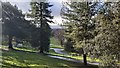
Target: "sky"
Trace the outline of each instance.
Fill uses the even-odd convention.
[[[53,28],[62,28],[59,26],[57,24],[61,24],[62,23],[62,19],[60,15],[60,12],[62,7],[62,2],[66,0],[48,0],[50,2],[50,4],[53,4],[53,6],[50,8],[52,10],[52,14],[54,17],[53,21],[55,22],[55,24],[52,23],[52,24],[50,24]],[[4,1],[10,2],[12,5],[15,5],[16,3],[17,7],[18,7],[18,9],[21,9],[23,11],[23,13],[29,12],[30,9],[30,2],[31,0],[3,0]],[[58,23],[56,24],[56,23]],[[40,1],[40,0],[39,0]]]
[[[53,4],[52,8],[51,6],[52,14],[54,17],[54,21],[57,21],[59,23],[63,22],[61,21],[60,12],[62,5],[61,3],[57,2],[52,2],[49,4]],[[17,5],[19,9],[20,9],[25,13],[30,11],[27,10],[30,10],[30,6],[29,3],[31,2],[11,2],[11,4],[15,5],[16,4]]]

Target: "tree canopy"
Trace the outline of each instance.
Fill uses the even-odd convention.
[[[39,47],[40,53],[43,53],[44,51],[48,52],[49,50],[50,41],[51,29],[48,23],[49,21],[50,23],[54,21],[50,20],[53,19],[53,16],[51,16],[51,11],[47,8],[54,6],[49,4],[50,3],[42,2],[31,2],[31,8],[32,8],[30,16],[32,16],[30,17],[35,19],[31,21],[33,22],[32,23],[37,27],[34,28],[36,28],[34,32],[30,33],[33,35],[31,35],[32,39],[31,40],[31,44],[32,42],[34,47],[35,46]],[[37,37],[34,36],[35,34],[36,36]]]
[[[18,8],[12,5],[8,2],[2,2],[2,17],[3,15],[2,20],[4,22],[2,26],[3,28],[2,32],[3,30],[3,35],[10,37],[9,38],[9,48],[13,48],[12,45],[12,43],[11,42],[13,37],[19,38],[20,39],[24,39],[28,37],[27,33],[28,34],[26,27],[27,29],[29,22],[30,21],[26,21],[24,18],[24,16],[20,10],[18,10]]]
[[[66,3],[63,9],[62,10],[62,16],[64,20],[67,29],[66,33],[66,37],[70,38],[74,44],[73,46],[78,49],[82,48],[83,49],[83,53],[88,54],[88,56],[94,56],[94,58],[98,58],[102,61],[101,64],[102,66],[106,66],[115,67],[117,65],[118,57],[120,49],[119,44],[120,37],[119,35],[120,31],[119,21],[120,23],[119,16],[119,9],[120,5],[119,2],[114,3],[114,2],[109,3],[91,2],[69,2],[71,3]],[[67,4],[67,8],[66,6]]]

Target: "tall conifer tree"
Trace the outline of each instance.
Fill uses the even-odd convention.
[[[36,28],[35,32],[37,33],[32,32],[34,33],[30,33],[34,35],[33,36],[31,36],[36,38],[33,39],[32,40],[33,44],[35,42],[37,43],[33,45],[34,47],[34,45],[39,47],[40,53],[44,53],[44,51],[48,52],[49,50],[50,39],[51,29],[48,23],[49,21],[49,23],[54,22],[50,19],[53,19],[53,16],[51,16],[51,11],[47,8],[54,6],[49,4],[50,3],[44,2],[31,2],[32,12],[31,17],[34,18],[33,23],[35,26],[36,24]],[[37,36],[35,37],[35,34]]]

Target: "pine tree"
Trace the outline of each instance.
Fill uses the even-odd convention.
[[[95,8],[99,3],[83,2],[71,2],[66,4],[70,7],[67,8],[67,7],[64,9],[62,17],[65,19],[65,24],[67,21],[68,28],[70,25],[72,30],[70,31],[68,37],[69,35],[69,39],[70,37],[74,43],[74,47],[78,49],[81,49],[82,47],[82,51],[84,60],[84,64],[87,65],[87,63],[86,56],[89,51],[89,45],[92,44],[88,41],[93,38],[94,38],[94,26],[95,28],[94,24],[95,26],[93,19],[92,21],[92,16],[93,16],[97,13],[97,9],[96,11]]]
[[[112,68],[116,66],[118,61],[118,57],[120,53],[120,47],[119,42],[120,38],[119,33],[120,35],[120,28],[119,24],[120,20],[119,21],[120,6],[120,2],[114,2],[100,3],[102,4],[96,3],[91,3],[91,7],[90,5],[89,7],[90,3],[86,4],[87,3],[76,3],[74,2],[70,4],[68,10],[69,12],[63,14],[63,18],[66,20],[71,24],[72,22],[72,29],[73,29],[71,33],[69,33],[70,38],[71,38],[76,42],[75,47],[78,48],[82,47],[83,48],[83,52],[85,52],[89,55],[94,55],[94,58],[98,58],[102,61],[100,65],[104,66],[106,68],[106,66]],[[84,55],[85,57],[87,56],[85,55]]]
[[[24,14],[23,16],[22,12],[19,11],[16,7],[12,6],[9,2],[4,2],[6,3],[2,3],[2,17],[3,15],[2,20],[4,23],[3,22],[2,27],[3,35],[8,36],[9,40],[8,41],[9,48],[8,46],[9,49],[13,49],[12,41],[13,37],[14,37],[18,38],[22,40],[28,37],[27,35],[27,31],[26,26],[28,25],[29,21],[26,21],[24,18]]]
[[[48,23],[48,22],[52,23],[50,22],[54,22],[50,20],[53,19],[53,16],[51,16],[51,11],[47,8],[54,6],[49,4],[50,3],[44,2],[31,2],[32,12],[31,16],[33,17],[31,18],[34,18],[33,22],[35,26],[36,24],[36,28],[35,32],[37,33],[32,32],[31,34],[33,34],[33,38],[35,34],[36,36],[36,38],[32,39],[34,44],[35,41],[37,43],[35,44],[34,45],[38,44],[36,45],[39,47],[40,53],[44,53],[44,51],[48,52],[49,50],[50,39],[51,29]]]

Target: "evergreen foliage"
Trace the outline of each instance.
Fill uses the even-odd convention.
[[[62,16],[64,20],[64,22],[66,26],[66,34],[65,36],[71,39],[72,39],[73,44],[73,48],[74,47],[79,50],[82,48],[83,52],[84,62],[86,62],[86,55],[90,56],[94,56],[91,58],[98,58],[102,61],[101,62],[100,66],[109,67],[113,67],[117,66],[118,58],[120,54],[120,47],[119,43],[120,39],[120,27],[119,22],[120,22],[119,18],[120,12],[120,2],[109,2],[105,3],[95,2],[68,2],[70,3],[65,3],[65,5],[62,10]],[[68,44],[67,46],[69,47]],[[70,41],[69,42],[70,44]]]
[[[32,8],[31,12],[30,16],[31,14],[31,18],[35,19],[31,22],[36,26],[34,31],[32,32],[31,33],[31,42],[33,45],[31,46],[34,46],[39,47],[40,53],[48,52],[49,50],[50,41],[51,29],[48,23],[49,21],[49,23],[54,22],[50,19],[53,19],[53,16],[51,16],[51,11],[47,8],[54,6],[49,4],[50,3],[44,2],[31,2],[31,8]]]
[[[27,39],[28,35],[27,29],[28,30],[27,28],[29,23],[29,21],[26,21],[24,18],[24,16],[20,10],[18,10],[17,6],[13,6],[8,2],[2,2],[2,20],[3,22],[2,27],[3,35],[8,36],[9,40],[9,43],[8,44],[10,49],[13,49],[12,41],[13,37],[18,38],[22,40],[25,39]]]

